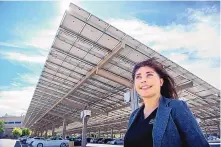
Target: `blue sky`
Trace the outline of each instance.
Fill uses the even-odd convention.
[[[220,41],[219,43],[220,35],[220,6],[219,2],[151,2],[148,1],[144,2],[105,2],[99,1],[95,2],[91,1],[74,1],[74,3],[102,19],[149,46],[162,54],[200,77],[214,86],[220,89]],[[0,2],[0,21],[1,19],[0,31],[0,117],[6,113],[13,115],[20,115],[25,113],[28,108],[30,102],[36,85],[57,30],[64,12],[70,1],[54,1],[42,2]]]

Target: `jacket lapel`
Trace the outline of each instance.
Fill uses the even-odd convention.
[[[145,107],[143,106],[142,106],[139,108],[138,109],[135,113],[134,116],[132,116],[130,123],[128,127],[128,131],[136,119],[138,115],[142,109],[142,107]]]
[[[161,142],[165,131],[167,126],[168,120],[170,115],[171,109],[170,107],[167,107],[167,105],[171,100],[172,99],[167,99],[163,97],[160,98],[160,103],[158,108],[155,120],[153,128],[152,137],[153,135],[153,141],[154,147],[159,147],[161,146]]]

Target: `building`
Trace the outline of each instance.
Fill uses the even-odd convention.
[[[23,122],[25,117],[24,115],[18,116],[13,116],[5,114],[7,115],[0,117],[0,121],[1,120],[5,121],[5,131],[3,135],[4,136],[12,136],[12,131],[15,127],[22,128],[23,126]]]

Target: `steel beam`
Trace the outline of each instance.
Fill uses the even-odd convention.
[[[220,118],[220,116],[211,116],[209,117],[199,118],[203,120],[213,119]]]
[[[97,69],[96,72],[96,74],[105,78],[113,81],[120,84],[125,86],[128,87],[132,87],[132,83],[128,80],[122,77],[121,77],[109,72],[102,69]]]
[[[90,72],[88,72],[86,76],[79,82],[66,94],[59,100],[50,108],[40,117],[34,122],[37,122],[47,114],[56,106],[65,98],[66,98],[78,88],[85,82],[94,74],[95,74],[96,70],[100,68],[101,68],[116,55],[124,48],[125,48],[125,44],[121,42],[120,42],[111,53],[106,56],[98,65],[98,66],[93,68]]]
[[[179,91],[189,88],[193,87],[193,81],[188,81],[190,82],[187,82],[177,86],[176,89],[178,91]]]
[[[62,103],[70,108],[81,109],[83,110],[87,105],[74,101],[66,98],[64,99],[63,99],[61,103]],[[87,108],[93,112],[105,115],[107,115],[107,113],[103,111],[96,109],[88,107]]]
[[[82,122],[78,120],[81,120],[79,119],[71,119],[61,115],[62,114],[58,114],[53,112],[50,112],[47,114],[59,117],[67,120],[72,122],[77,121]]]

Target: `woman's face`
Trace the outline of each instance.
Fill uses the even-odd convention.
[[[140,98],[149,98],[160,94],[160,90],[162,85],[163,85],[163,79],[159,77],[159,76],[155,71],[153,68],[147,66],[139,68],[137,71],[136,70],[134,82],[137,93],[142,97]]]

